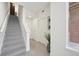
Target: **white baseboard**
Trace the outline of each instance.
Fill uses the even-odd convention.
[[[36,41],[37,41],[45,45],[46,47],[48,43],[48,42],[46,38],[42,37],[41,40],[37,38],[31,38],[34,39]]]

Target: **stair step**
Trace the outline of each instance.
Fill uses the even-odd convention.
[[[13,31],[17,32],[15,31],[20,32],[19,28],[9,28],[8,27],[7,32],[15,32]]]
[[[4,44],[3,48],[14,46],[15,46],[19,44],[26,45],[24,43],[20,41],[21,42],[16,42],[8,43]]]
[[[26,48],[24,40],[22,36],[21,28],[18,20],[16,16],[10,16],[8,22],[5,34],[4,39],[2,50],[1,55],[4,56],[16,56],[23,55],[21,56],[26,55]]]
[[[20,35],[22,34],[18,34],[14,33],[16,34],[7,34],[6,37],[22,37]]]
[[[12,42],[10,43],[20,41],[24,41],[23,38],[13,37],[9,37],[8,39],[8,37],[3,41],[8,43]]]
[[[9,34],[4,37],[8,39],[11,38],[21,38],[22,40],[22,36],[18,34],[14,34],[16,35],[12,34],[11,35]]]
[[[18,51],[8,55],[11,56],[23,56],[21,55],[25,56],[23,55],[27,56],[26,55],[25,49],[20,49],[22,50],[18,50]]]
[[[7,40],[3,42],[5,46],[6,45],[9,44],[18,43],[25,42],[20,39],[14,40],[16,39],[12,40],[7,41]]]
[[[24,50],[25,54],[26,53],[26,49],[22,46],[21,47],[14,49],[9,51],[9,50],[1,53],[3,54],[1,55],[6,56],[4,55],[8,56],[12,56],[11,55],[13,56],[13,54],[17,54],[16,53],[18,54],[18,51]]]
[[[19,50],[20,49],[25,48],[25,45],[21,44],[18,44],[16,45],[5,47],[2,49],[3,53],[9,52],[17,49]]]

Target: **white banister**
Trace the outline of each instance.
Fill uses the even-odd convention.
[[[26,26],[20,21],[19,20],[21,27],[23,37],[26,47],[26,51],[30,51],[30,33],[29,29],[27,25]]]
[[[4,20],[0,30],[0,53],[1,55],[1,51],[3,44],[5,34],[6,26],[7,28],[7,23],[9,16],[9,12],[8,12]]]
[[[30,51],[30,29],[28,24],[24,24],[24,26],[26,33],[25,31],[26,34],[25,39],[26,47],[26,51]]]
[[[24,23],[23,19],[24,21],[23,11],[20,5],[19,9],[20,8],[18,12],[19,12],[19,17],[18,15],[20,25],[21,27],[23,37],[26,47],[26,51],[30,51],[30,30],[27,24],[25,23]]]

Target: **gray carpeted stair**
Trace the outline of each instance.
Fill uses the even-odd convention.
[[[26,51],[25,44],[23,39],[21,30],[18,18],[16,16],[10,15],[7,26],[6,30],[3,44],[2,51],[1,55],[4,56],[25,56],[26,55]]]

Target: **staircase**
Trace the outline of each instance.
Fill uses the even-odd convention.
[[[23,39],[21,30],[18,18],[16,16],[10,15],[7,26],[4,39],[3,45],[1,53],[2,56],[26,56],[27,55],[26,52],[25,44]]]

